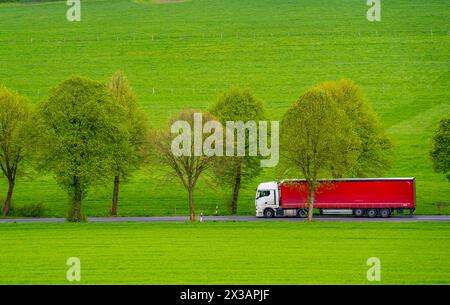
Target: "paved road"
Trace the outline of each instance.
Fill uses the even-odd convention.
[[[316,216],[315,218],[320,221],[337,222],[450,222],[450,216],[426,215],[409,215],[393,216],[389,218],[356,218],[349,215],[338,215],[334,216],[328,215],[326,216]],[[184,222],[188,221],[188,217],[176,216],[165,216],[161,217],[98,217],[88,218],[88,222],[94,223],[121,222]],[[259,218],[252,216],[203,216],[203,221],[213,222],[214,221],[246,221],[259,222],[278,221],[301,222],[306,220],[302,218],[285,217],[279,218]],[[21,219],[0,219],[0,223],[12,223],[16,222],[21,223],[57,223],[64,222],[65,218],[23,218]]]

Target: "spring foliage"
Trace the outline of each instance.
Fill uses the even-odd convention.
[[[114,183],[113,202],[111,210],[111,215],[117,215],[118,198],[119,188],[119,181],[125,179],[130,176],[132,172],[138,169],[143,162],[146,150],[148,131],[148,124],[146,115],[138,108],[135,95],[129,85],[126,77],[122,71],[117,71],[111,79],[108,85],[108,90],[112,97],[113,102],[116,103],[118,108],[123,108],[124,112],[121,118],[121,123],[126,129],[126,137],[116,137],[116,141],[113,146],[114,151],[113,156]]]
[[[49,99],[40,105],[39,121],[41,133],[40,149],[41,165],[42,169],[53,172],[58,184],[68,191],[71,208],[68,216],[69,220],[81,221],[81,200],[92,185],[100,183],[111,176],[114,163],[114,144],[120,141],[128,136],[127,129],[120,121],[125,111],[113,102],[104,84],[80,77],[71,77],[61,83],[51,91]]]
[[[217,117],[224,127],[227,121],[240,121],[244,122],[253,121],[257,123],[262,120],[266,120],[266,114],[263,103],[254,97],[249,90],[235,87],[221,95],[216,103],[210,111],[213,115]],[[260,157],[250,157],[247,152],[246,156],[239,156],[223,158],[217,158],[214,164],[214,171],[220,182],[220,183],[231,187],[233,191],[230,202],[231,211],[232,215],[237,213],[237,206],[239,190],[247,182],[251,179],[257,177],[261,172]],[[246,136],[246,151],[248,148],[248,136]]]
[[[188,192],[188,200],[190,219],[193,222],[196,218],[196,210],[194,198],[194,191],[200,178],[206,176],[206,172],[211,168],[215,158],[214,156],[208,156],[204,154],[196,156],[194,152],[194,145],[190,145],[190,151],[189,155],[176,156],[172,151],[172,142],[174,135],[171,127],[174,122],[182,121],[187,122],[189,126],[194,126],[194,118],[196,111],[190,110],[186,110],[180,112],[171,119],[169,124],[166,128],[159,130],[154,130],[150,138],[152,150],[153,160],[157,164],[163,165],[168,175],[177,178]],[[211,114],[203,112],[202,114],[204,122],[216,120]],[[189,140],[194,144],[194,131],[189,136]],[[205,133],[202,133],[202,143],[209,136]]]
[[[450,183],[450,118],[446,118],[441,120],[438,128],[435,132],[432,142],[432,150],[430,151],[430,155],[433,163],[433,167],[436,172],[445,174]]]
[[[326,92],[330,94],[332,99],[337,103],[339,108],[343,109],[350,120],[353,128],[357,134],[361,142],[357,162],[346,174],[351,177],[369,177],[380,176],[390,167],[390,163],[387,157],[387,154],[392,146],[391,142],[381,124],[377,115],[368,102],[361,88],[352,81],[344,79],[333,82],[326,82],[320,85]],[[336,172],[334,176],[339,176]]]
[[[284,116],[281,125],[281,148],[285,166],[292,172],[299,173],[307,180],[310,190],[310,198],[308,218],[312,219],[314,199],[314,192],[321,185],[316,181],[321,178],[362,177],[380,175],[390,166],[386,155],[391,147],[391,143],[384,131],[375,113],[368,103],[361,89],[354,82],[347,80],[341,80],[334,82],[327,82],[314,86],[303,94],[298,101],[293,104]]]
[[[9,187],[3,209],[3,216],[7,216],[10,208],[13,192],[18,170],[27,152],[27,137],[27,132],[31,110],[25,98],[0,84],[0,167],[3,175],[7,178]]]

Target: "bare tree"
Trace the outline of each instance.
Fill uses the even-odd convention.
[[[195,221],[196,217],[194,195],[195,188],[199,179],[210,167],[214,157],[202,153],[201,155],[194,153],[194,133],[186,128],[194,126],[194,121],[195,111],[182,111],[171,120],[168,128],[153,132],[150,139],[154,153],[154,159],[168,167],[168,173],[180,180],[182,184],[188,193],[189,212],[191,221]],[[174,141],[176,134],[179,130],[174,130],[174,122],[184,122],[186,127],[183,131],[186,140],[183,144],[182,150],[185,151],[183,155],[176,154],[173,150]],[[214,119],[209,113],[202,113],[203,121],[210,121]],[[201,139],[195,139],[201,141],[205,138],[205,134],[201,133]]]

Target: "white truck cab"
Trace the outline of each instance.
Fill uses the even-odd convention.
[[[277,182],[266,182],[258,185],[256,192],[255,207],[256,205],[256,217],[275,217],[276,210],[279,206],[279,190]]]

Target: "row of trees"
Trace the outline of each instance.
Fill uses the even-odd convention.
[[[82,220],[81,203],[89,188],[94,184],[103,183],[113,177],[114,183],[113,200],[110,215],[116,215],[120,180],[130,175],[132,171],[138,168],[144,158],[145,144],[148,134],[148,124],[145,114],[138,109],[135,97],[123,73],[119,70],[107,84],[80,77],[72,77],[64,81],[51,91],[48,99],[33,110],[25,98],[3,86],[0,89],[0,166],[9,183],[9,187],[2,214],[7,217],[11,206],[12,196],[18,171],[24,168],[24,161],[28,161],[44,173],[52,172],[58,184],[68,192],[70,207],[67,219],[77,221]]]
[[[175,156],[171,150],[173,135],[171,128],[173,122],[181,120],[189,122],[193,126],[195,110],[185,110],[174,116],[165,128],[158,129],[150,128],[146,115],[137,107],[136,98],[123,73],[118,70],[107,84],[80,77],[72,77],[64,81],[51,91],[48,99],[33,109],[23,97],[4,87],[0,87],[0,166],[9,183],[9,187],[2,214],[8,215],[18,170],[28,161],[44,173],[53,173],[59,185],[67,191],[70,204],[68,219],[74,221],[82,220],[82,200],[92,186],[114,180],[111,210],[111,215],[117,215],[120,183],[143,164],[165,169],[179,180],[188,193],[190,218],[195,221],[194,190],[200,178],[211,181],[218,181],[230,190],[229,206],[232,214],[236,213],[240,189],[251,179],[259,175],[261,170],[259,157],[242,156],[226,157],[197,156],[192,152],[191,156]],[[364,177],[381,175],[389,166],[386,154],[392,146],[375,113],[368,103],[361,89],[350,80],[341,80],[317,85],[307,90],[287,111],[281,120],[281,163],[279,174],[282,178],[303,176],[308,182],[310,188],[309,219],[312,218],[315,191],[320,187],[319,179],[326,177]],[[228,121],[260,121],[270,119],[262,102],[254,97],[248,90],[233,88],[219,97],[218,101],[203,115],[203,121],[216,120],[224,124]]]
[[[348,79],[335,82],[328,82],[309,88],[288,110],[281,121],[281,164],[278,175],[285,178],[302,176],[308,181],[310,189],[310,197],[308,218],[312,220],[315,192],[320,186],[319,178],[330,177],[364,177],[381,175],[390,166],[385,154],[392,146],[375,113],[368,103],[361,89]],[[214,158],[206,156],[174,156],[170,150],[171,134],[169,126],[158,134],[152,137],[157,149],[158,163],[168,165],[169,171],[182,181],[189,195],[190,218],[195,220],[195,207],[193,195],[198,178],[203,174],[211,173],[213,178],[219,177],[222,184],[229,185],[232,191],[230,203],[231,213],[236,213],[239,190],[243,184],[261,173],[259,158],[245,156],[241,157]],[[205,120],[217,119],[223,123],[227,121],[256,121],[267,120],[268,116],[261,101],[254,98],[248,90],[233,88],[219,98],[218,102],[210,108]],[[171,123],[177,120],[187,121],[192,125],[195,111],[185,111],[171,119]]]
[[[199,178],[213,166],[217,177],[233,188],[233,194],[231,202],[231,212],[235,214],[242,177],[250,177],[259,173],[260,169],[256,161],[249,157],[236,157],[226,161],[208,157],[194,158],[175,158],[170,150],[172,137],[170,127],[159,130],[150,128],[145,114],[137,107],[136,98],[124,74],[119,70],[107,84],[80,77],[72,77],[62,82],[50,92],[48,99],[33,109],[26,98],[3,86],[0,87],[0,166],[9,183],[8,193],[3,206],[2,215],[7,216],[10,209],[18,171],[32,166],[46,174],[53,174],[58,184],[67,191],[70,205],[67,220],[78,221],[84,219],[81,210],[82,200],[92,186],[105,183],[112,179],[114,183],[110,215],[117,215],[120,182],[147,161],[158,166],[165,165],[183,184],[188,192],[191,219],[195,219],[195,209],[193,192]],[[211,110],[215,115],[204,113],[204,120],[256,120],[264,118],[264,109],[262,103],[254,98],[249,91],[235,88],[223,95]],[[176,120],[192,121],[194,111],[184,111],[172,118],[171,123]]]

